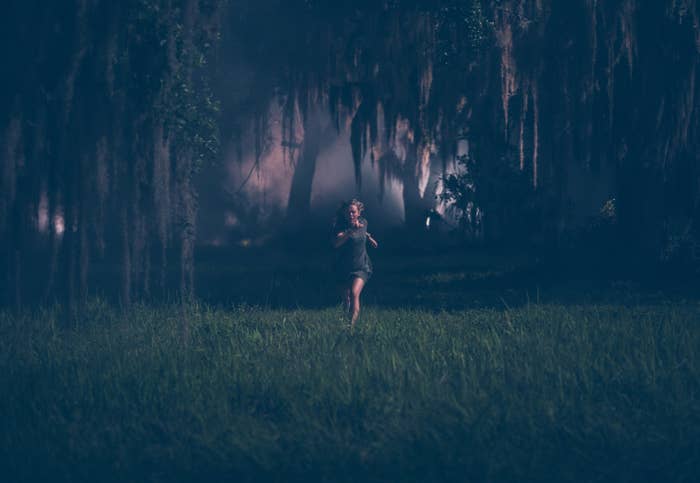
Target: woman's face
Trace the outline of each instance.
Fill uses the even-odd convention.
[[[357,206],[353,204],[351,204],[348,208],[347,214],[348,218],[348,220],[352,223],[356,222],[358,219],[360,214],[359,210]]]

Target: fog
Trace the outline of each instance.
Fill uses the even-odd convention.
[[[244,141],[241,157],[238,146],[230,145],[225,150],[221,168],[200,181],[200,199],[202,207],[198,223],[201,243],[211,245],[225,245],[248,240],[244,243],[262,243],[279,233],[287,218],[287,208],[293,175],[298,159],[299,147],[303,141],[303,129],[299,127],[290,148],[283,147],[281,113],[278,103],[273,100],[268,115],[269,133],[265,139],[264,151],[256,158],[252,130]],[[382,232],[403,225],[404,213],[401,182],[390,178],[385,179],[383,195],[381,195],[379,169],[368,154],[362,161],[362,186],[356,183],[351,149],[349,129],[345,126],[336,129],[326,111],[318,110],[324,133],[313,179],[309,214],[301,221],[311,230],[323,235],[330,225],[336,209],[342,201],[358,197],[365,205],[365,215],[372,225],[374,231]]]

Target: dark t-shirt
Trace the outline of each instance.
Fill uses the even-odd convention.
[[[369,279],[372,273],[372,265],[366,249],[367,237],[367,221],[363,218],[359,219],[361,227],[356,228],[348,227],[338,229],[334,235],[342,231],[349,231],[350,235],[348,239],[341,246],[336,249],[337,253],[335,268],[336,274],[339,280],[343,281],[352,278],[361,278],[366,281]]]

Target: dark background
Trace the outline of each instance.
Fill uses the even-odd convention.
[[[332,300],[325,288],[329,227],[339,201],[357,196],[365,202],[372,231],[380,241],[375,282],[375,302],[399,305],[401,280],[424,263],[423,271],[469,271],[478,258],[520,267],[494,287],[529,287],[582,280],[601,290],[622,279],[659,288],[692,287],[697,279],[700,178],[698,170],[698,7],[696,2],[474,0],[354,2],[343,6],[321,1],[134,0],[122,2],[11,2],[4,6],[1,26],[4,67],[1,92],[2,186],[0,193],[0,251],[2,255],[2,305],[21,307],[58,301],[72,310],[96,294],[127,306],[137,300],[169,300],[196,295],[211,301],[314,305]],[[425,230],[430,209],[442,217]],[[453,293],[466,293],[479,288],[457,284]],[[303,296],[292,296],[290,286],[302,287]]]

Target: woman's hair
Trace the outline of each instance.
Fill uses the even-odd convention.
[[[346,210],[352,205],[356,206],[360,214],[364,211],[364,204],[360,201],[355,198],[353,198],[347,202],[345,206]]]
[[[336,212],[333,223],[334,230],[340,230],[344,229],[348,227],[347,211],[351,205],[355,205],[361,215],[364,210],[364,204],[356,198],[350,199],[352,200],[342,202]]]

